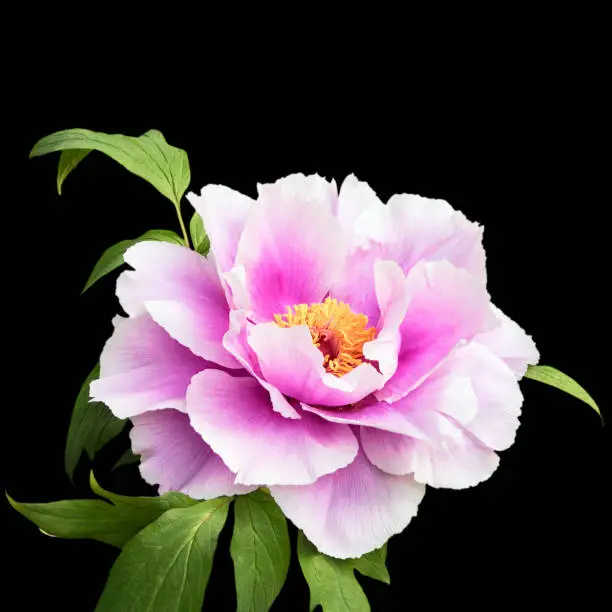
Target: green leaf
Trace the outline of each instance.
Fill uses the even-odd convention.
[[[124,263],[123,255],[128,248],[140,242],[149,240],[166,242],[184,245],[183,239],[174,232],[169,230],[150,230],[138,238],[122,241],[108,248],[102,255],[96,264],[87,281],[81,293],[83,293],[101,278],[113,271]]]
[[[386,565],[387,544],[385,543],[382,547],[353,560],[354,568],[362,574],[369,577],[380,581],[390,585],[390,577]]]
[[[96,608],[96,612],[201,612],[204,594],[212,567],[213,559],[219,534],[225,523],[231,498],[218,498],[213,500],[202,502],[188,508],[170,510],[143,530],[127,543],[111,570],[106,586]]]
[[[61,195],[63,183],[70,172],[89,154],[90,150],[84,149],[73,149],[71,150],[65,150],[61,152],[58,168],[57,179],[57,186],[58,194]]]
[[[603,425],[603,417],[598,406],[591,396],[575,380],[552,367],[543,365],[529,366],[524,377],[544,383],[557,388],[579,399],[589,405],[598,414],[601,419]]]
[[[131,448],[128,448],[121,456],[118,460],[114,465],[112,469],[114,470],[125,465],[127,465],[140,462],[140,455],[134,454]]]
[[[298,560],[310,589],[310,612],[318,605],[322,605],[323,612],[370,612],[370,606],[366,596],[354,575],[354,559],[338,559],[319,553],[300,531],[298,535]]]
[[[237,601],[237,612],[267,612],[280,591],[286,579],[290,560],[290,545],[288,531],[285,517],[270,495],[259,490],[247,495],[239,496],[235,502],[235,519],[234,530],[230,548],[235,570]]]
[[[182,493],[178,492],[168,492],[161,496],[127,496],[113,493],[102,488],[96,480],[92,470],[90,473],[90,486],[93,492],[111,502],[117,506],[126,506],[148,511],[155,519],[167,510],[174,508],[188,507],[199,502]]]
[[[69,539],[93,539],[119,547],[123,546],[135,535],[170,509],[189,507],[196,504],[196,501],[180,493],[170,492],[160,497],[133,497],[118,495],[104,490],[96,481],[92,472],[90,476],[90,484],[93,492],[106,499],[102,500],[67,500],[45,503],[20,503],[7,496],[8,500],[15,509],[35,524],[47,535]]]
[[[69,539],[94,539],[114,546],[121,547],[155,517],[148,516],[144,518],[128,508],[118,508],[107,502],[100,500],[67,500],[45,503],[21,503],[14,500],[7,494],[8,499],[13,508],[35,524],[47,535]]]
[[[89,403],[89,391],[90,383],[99,377],[99,365],[96,365],[83,384],[77,397],[73,410],[65,448],[65,470],[71,480],[73,480],[74,471],[84,449],[92,461],[95,455],[106,443],[119,434],[125,425],[126,421],[115,417],[103,403],[97,402]]]
[[[189,229],[194,249],[199,253],[203,255],[207,255],[210,247],[210,241],[204,227],[203,221],[200,215],[196,211],[191,218]]]
[[[139,137],[134,137],[117,134],[109,134],[82,129],[70,129],[57,132],[40,139],[31,150],[30,157],[34,157],[57,151],[86,150],[97,150],[109,156],[131,172],[151,183],[157,190],[179,207],[181,199],[190,182],[190,172],[187,154],[182,150],[167,144],[161,132],[152,129]],[[74,155],[69,159],[65,159],[58,169],[58,190],[67,175],[85,155],[74,163],[78,156]]]

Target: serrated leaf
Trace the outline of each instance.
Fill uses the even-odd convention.
[[[180,201],[190,182],[190,172],[187,154],[181,149],[168,145],[163,136],[158,130],[150,130],[138,138],[119,134],[110,134],[83,129],[70,129],[57,132],[40,139],[31,150],[30,157],[34,157],[57,151],[82,150],[97,150],[109,156],[131,172],[151,183],[157,190],[179,207]],[[61,187],[60,173],[58,168],[58,188]],[[72,168],[63,175],[64,180]]]
[[[108,248],[102,255],[94,267],[81,293],[87,291],[94,283],[120,266],[124,264],[124,254],[128,248],[140,242],[149,240],[156,241],[160,241],[184,245],[183,239],[174,232],[169,230],[150,230],[136,239],[126,240],[120,242]]]
[[[73,408],[65,449],[65,470],[71,480],[73,480],[74,471],[84,449],[91,460],[104,445],[121,432],[127,421],[116,418],[102,402],[89,402],[89,391],[90,383],[99,377],[99,365],[96,365],[83,384],[78,395]]]
[[[579,399],[589,405],[599,416],[603,424],[603,417],[597,404],[584,388],[578,384],[575,380],[558,370],[550,366],[540,365],[529,365],[524,377],[544,383],[557,388]]]
[[[207,255],[210,247],[210,240],[205,230],[202,218],[196,211],[192,216],[189,227],[192,243],[195,250],[202,255]]]
[[[230,551],[234,564],[235,571],[237,602],[237,612],[267,612],[279,593],[286,579],[290,560],[290,545],[288,531],[285,517],[270,495],[259,490],[250,494],[237,497],[234,505],[235,521]]]
[[[352,559],[336,559],[320,553],[307,539],[302,532],[298,532],[298,560],[310,589],[310,612],[318,605],[322,606],[323,612],[370,612],[370,606],[366,596],[354,575],[354,564]]]
[[[387,544],[385,543],[382,547],[353,560],[354,568],[362,574],[369,577],[380,581],[390,585],[390,577],[386,565],[386,560]]]
[[[135,455],[130,447],[121,455],[121,456],[114,465],[112,469],[114,470],[120,467],[131,464],[140,462],[140,455]]]
[[[201,612],[205,591],[212,567],[213,559],[219,534],[225,523],[231,498],[218,498],[186,508],[169,510],[127,543],[111,570],[107,583],[96,608],[96,612]]]

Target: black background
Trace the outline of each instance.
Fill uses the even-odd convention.
[[[3,444],[6,490],[19,501],[42,501],[89,496],[87,476],[90,465],[83,458],[73,486],[63,471],[63,448],[74,398],[111,331],[111,317],[119,311],[113,292],[115,273],[78,296],[93,265],[106,246],[156,227],[178,230],[173,206],[150,186],[98,152],[91,155],[67,180],[61,198],[54,189],[58,154],[28,161],[28,151],[39,137],[70,126],[136,135],[155,127],[163,132],[168,142],[189,152],[193,191],[208,183],[222,183],[254,197],[257,182],[268,182],[292,172],[319,173],[340,183],[349,172],[368,182],[384,200],[401,191],[444,199],[484,226],[490,289],[494,302],[534,336],[544,363],[560,368],[586,386],[611,421],[607,375],[609,336],[609,147],[604,133],[601,73],[587,65],[555,67],[545,63],[528,75],[513,70],[496,79],[488,72],[472,83],[459,70],[456,81],[439,76],[440,93],[425,101],[422,89],[396,78],[370,87],[339,76],[334,89],[306,76],[273,92],[257,81],[226,88],[204,82],[182,93],[195,107],[172,114],[152,112],[149,102],[136,101],[126,89],[95,106],[75,93],[59,94],[59,88],[31,87],[23,100],[37,98],[37,111],[15,109],[14,143],[8,149],[5,182],[10,187],[3,206],[10,218],[3,230],[10,243],[4,287],[4,359]],[[605,595],[604,571],[609,557],[609,434],[586,404],[532,381],[523,381],[524,413],[515,446],[503,453],[500,467],[491,480],[465,491],[428,490],[415,520],[389,544],[390,587],[360,577],[374,610],[439,609],[449,604],[476,609],[496,609],[528,602],[537,607],[576,603],[583,609],[597,608]],[[5,597],[19,601],[19,609],[93,610],[117,551],[93,541],[67,541],[46,537],[4,502]],[[221,539],[206,597],[207,610],[235,609],[228,523]],[[136,468],[109,469],[127,441],[124,435],[105,448],[94,464],[101,484],[117,491],[147,494],[152,490],[138,481]],[[294,556],[288,581],[273,609],[307,611],[309,594]],[[190,218],[190,205],[184,201],[184,216]]]

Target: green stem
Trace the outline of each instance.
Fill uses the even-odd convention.
[[[176,205],[176,209],[179,222],[183,235],[184,240],[187,247],[191,248],[189,240],[187,231],[181,214],[180,207],[180,202]]]

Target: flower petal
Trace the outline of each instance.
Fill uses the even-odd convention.
[[[194,428],[236,475],[236,483],[269,485],[284,484],[307,484],[350,463],[356,455],[358,444],[349,426],[328,423],[305,412],[300,420],[287,419],[273,411],[268,393],[252,378],[235,378],[221,371],[208,370],[193,378],[187,393],[187,410]]]
[[[302,486],[270,486],[270,492],[284,513],[322,553],[339,558],[358,557],[381,546],[392,536],[403,531],[417,512],[418,506],[425,492],[425,487],[415,482],[412,476],[394,476],[384,473],[371,464],[361,450],[349,466],[321,478],[313,484]]]
[[[399,194],[391,197],[387,204],[384,222],[384,234],[380,239],[385,246],[387,258],[396,260],[406,272],[419,261],[434,261],[447,260],[455,266],[471,273],[482,279],[486,279],[485,255],[482,243],[482,227],[467,220],[464,214],[455,210],[444,200],[425,198],[417,195]]]
[[[439,377],[436,373],[415,390],[396,402],[390,404],[384,401],[379,402],[367,400],[354,406],[340,410],[325,409],[302,404],[303,409],[318,415],[331,422],[372,427],[420,439],[436,438],[454,430],[455,426],[444,417],[449,416],[456,422],[467,425],[476,417],[478,409],[478,400],[469,378],[459,373]]]
[[[523,378],[528,365],[536,365],[539,360],[539,353],[532,338],[516,323],[495,306],[490,305],[494,315],[498,321],[498,325],[492,329],[483,332],[477,335],[475,340],[487,347],[510,367],[518,379]]]
[[[248,321],[248,312],[244,310],[231,310],[230,315],[230,329],[226,333],[223,340],[224,346],[263,387],[269,392],[273,410],[287,418],[300,419],[301,416],[278,389],[264,379],[255,354],[247,342],[247,329],[254,325]]]
[[[211,243],[211,249],[220,271],[225,272],[229,271],[233,266],[238,246],[238,243],[254,200],[225,186],[211,184],[203,187],[199,196],[191,192],[186,196],[202,219]]]
[[[159,495],[170,491],[179,491],[196,499],[210,499],[224,495],[236,495],[250,492],[257,487],[234,484],[235,476],[190,425],[188,415],[174,410],[165,409],[145,413],[132,418],[134,426],[130,432],[133,453],[141,455],[140,470],[143,479],[150,484],[159,486]]]
[[[251,304],[237,304],[238,307],[251,308],[260,320],[271,320],[274,314],[285,312],[288,306],[301,303],[317,303],[322,301],[333,281],[343,271],[347,247],[340,224],[332,213],[332,201],[335,196],[335,185],[331,185],[319,177],[305,177],[301,175],[292,175],[273,184],[259,186],[260,197],[250,214],[238,246],[236,265],[244,267],[245,288]]]
[[[306,403],[328,406],[342,406],[357,402],[384,384],[384,377],[371,364],[363,363],[345,375],[339,378],[325,371],[323,364],[323,355],[313,343],[309,328],[305,325],[281,328],[274,322],[255,324],[248,333],[248,343],[257,356],[263,377],[285,395]]]
[[[362,445],[367,456],[372,463],[390,475],[413,474],[416,481],[438,488],[462,489],[473,486],[489,478],[499,465],[499,457],[491,449],[479,444],[465,431],[457,428],[454,437],[446,437],[434,443],[376,429],[362,427],[361,432]]]
[[[377,217],[382,219],[385,209],[384,205],[370,186],[365,182],[359,180],[351,173],[343,182],[340,189],[336,214],[350,241],[352,249],[369,247],[372,234],[372,227],[359,221],[367,210],[370,220]]]
[[[457,351],[455,361],[462,360],[464,370],[470,372],[472,384],[478,399],[478,411],[473,420],[466,425],[466,429],[483,444],[494,450],[505,450],[513,444],[519,424],[523,397],[517,380],[509,366],[489,350],[475,341]]]
[[[375,283],[377,300],[381,315],[377,325],[378,333],[375,339],[364,344],[363,349],[364,357],[368,360],[377,362],[378,368],[387,381],[397,370],[399,346],[401,342],[400,327],[405,317],[410,297],[407,292],[404,274],[398,264],[392,261],[384,261],[378,260],[375,265]]]
[[[359,249],[347,256],[345,272],[336,278],[330,289],[330,296],[349,305],[354,313],[363,314],[368,317],[368,325],[373,326],[377,325],[380,315],[380,309],[376,295],[375,264],[381,257],[380,249],[365,250]]]
[[[116,318],[114,333],[105,345],[100,358],[100,378],[91,384],[90,392],[93,399],[105,403],[118,418],[127,418],[148,411],[163,408],[175,408],[184,411],[186,390],[193,375],[212,365],[194,354],[170,337],[167,332],[153,321],[149,315],[145,314],[134,318]]]
[[[397,371],[376,397],[391,402],[403,397],[412,389],[417,386],[438,366],[444,361],[459,343],[471,340],[487,320],[489,309],[489,298],[484,283],[479,279],[445,261],[427,263],[422,262],[413,267],[406,279],[407,292],[411,299],[406,316],[400,328],[401,342]]]
[[[212,257],[205,258],[194,251],[175,244],[147,241],[135,245],[126,251],[123,259],[136,270],[124,273],[117,284],[117,294],[124,309],[133,316],[146,311],[174,338],[199,356],[229,368],[240,368],[239,363],[223,348],[222,339],[229,326],[229,307]]]
[[[411,434],[402,436],[400,430],[392,434],[369,427],[362,428],[362,444],[369,459],[382,470],[394,474],[414,473],[417,480],[435,487],[461,488],[472,486],[491,476],[498,464],[498,459],[493,450],[502,450],[512,445],[518,425],[522,396],[517,382],[508,366],[483,346],[474,341],[460,348],[418,388],[399,401],[389,406],[390,411],[400,412],[425,435],[419,439]],[[468,401],[468,395],[461,396],[457,382],[467,380],[471,384],[473,402]]]

